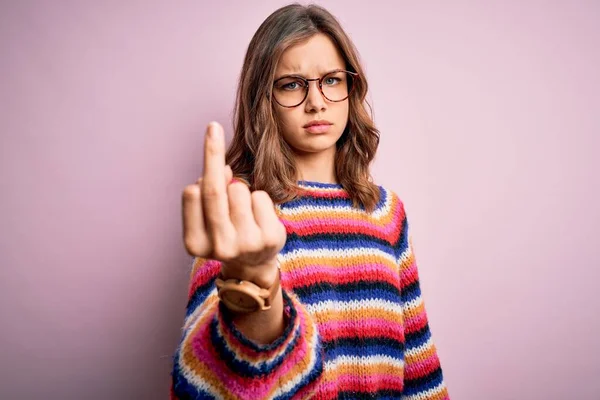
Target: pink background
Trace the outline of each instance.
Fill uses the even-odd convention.
[[[15,1],[3,1],[0,7],[0,294],[0,399],[159,399],[167,397],[171,357],[177,344],[185,305],[189,260],[181,244],[180,191],[201,173],[203,131],[210,119],[224,122],[229,133],[235,87],[246,46],[262,20],[285,2],[117,1]],[[597,297],[600,261],[598,249],[600,142],[600,3],[592,1],[400,2],[322,1],[340,20],[360,50],[371,85],[376,124],[382,130],[382,143],[374,170],[378,182],[389,186],[403,197],[414,227],[415,243],[431,325],[452,397],[465,400],[552,399],[600,399],[600,315]]]

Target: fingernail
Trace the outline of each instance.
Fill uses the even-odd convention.
[[[213,121],[209,123],[209,125],[210,127],[208,131],[209,131],[209,136],[214,139],[218,138],[220,133],[219,125],[217,122]]]

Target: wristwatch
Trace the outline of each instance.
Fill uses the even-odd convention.
[[[235,279],[230,279],[224,280],[220,273],[216,280],[216,284],[218,291],[218,296],[227,308],[233,311],[243,313],[247,313],[267,310],[271,308],[272,302],[280,286],[280,270],[278,269],[275,281],[269,288],[262,288],[250,281]]]

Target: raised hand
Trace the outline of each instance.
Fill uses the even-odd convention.
[[[231,182],[232,176],[231,169],[225,165],[225,144],[223,127],[214,121],[208,125],[205,139],[203,176],[194,184],[189,185],[184,189],[182,199],[184,246],[190,255],[222,261],[223,275],[240,279],[250,280],[264,287],[268,287],[275,280],[276,266],[276,256],[286,242],[286,232],[275,211],[273,201],[265,191],[251,191],[243,182]]]

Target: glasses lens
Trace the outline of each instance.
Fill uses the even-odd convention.
[[[295,77],[288,77],[277,80],[274,86],[273,94],[278,103],[282,105],[282,106],[291,107],[298,105],[304,100],[306,94],[307,86],[306,82],[299,78]]]
[[[344,71],[337,72],[333,72],[323,77],[322,82],[322,90],[325,97],[331,101],[341,101],[347,98],[352,86],[352,75]]]
[[[293,107],[302,103],[306,96],[308,88],[308,83],[299,77],[285,77],[276,81],[273,88],[273,95],[279,104],[286,107]],[[324,76],[322,80],[322,91],[325,97],[330,101],[340,101],[344,100],[348,97],[352,87],[353,81],[353,76],[349,73],[345,71],[332,72]]]

